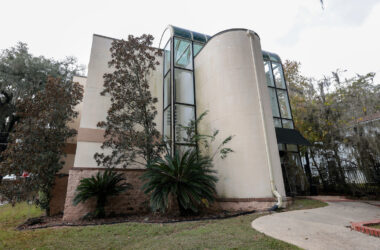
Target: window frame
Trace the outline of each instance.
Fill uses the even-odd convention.
[[[288,88],[283,69],[283,65],[281,61],[274,61],[269,58],[270,59],[267,59],[263,57],[263,63],[268,62],[269,64],[269,68],[271,75],[272,73],[272,78],[274,85],[275,86],[269,86],[265,80],[265,82],[266,86],[275,90],[277,103],[279,114],[279,116],[275,116],[272,112],[273,118],[278,118],[281,122],[281,128],[284,128],[283,119],[286,120],[291,121],[293,124],[293,129],[295,129],[294,121],[293,118],[293,114],[289,96]],[[280,104],[279,101],[277,90],[286,91],[287,97],[287,101],[289,105],[290,114],[291,118],[283,117],[282,117]],[[282,75],[285,87],[286,88],[278,88],[275,81],[273,67],[272,63],[277,63],[281,67]],[[265,63],[264,65],[264,72],[265,70]],[[266,76],[265,79],[267,79]]]
[[[174,32],[165,46],[170,42],[170,68],[167,72],[163,72],[163,82],[168,73],[170,76],[170,93],[171,97],[170,100],[170,104],[163,108],[163,118],[164,116],[164,112],[171,106],[170,139],[170,153],[174,154],[177,146],[188,146],[195,147],[198,153],[198,145],[192,143],[176,142],[176,108],[178,105],[187,106],[193,107],[194,114],[194,118],[197,119],[196,102],[196,91],[195,87],[194,64],[194,44],[204,46],[207,41],[204,43],[200,42],[200,41],[179,36]],[[193,104],[185,103],[178,101],[177,102],[176,87],[175,70],[180,70],[187,71],[192,73],[193,95],[194,100]],[[174,54],[175,42],[177,40],[190,42],[191,58],[191,68],[185,68],[175,64],[175,52]],[[164,121],[163,119],[163,128],[162,130],[164,135]],[[197,133],[197,127],[195,127],[195,133]],[[164,54],[164,62],[165,60],[165,52]],[[165,91],[164,87],[163,83],[163,91]]]

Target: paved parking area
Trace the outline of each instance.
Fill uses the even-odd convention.
[[[258,218],[252,222],[252,227],[257,230],[267,235],[290,243],[306,249],[380,249],[380,238],[374,237],[350,229],[350,222],[368,221],[374,219],[380,219],[380,207],[364,202],[341,201],[339,202],[328,202],[329,206],[314,209],[293,211],[280,213],[276,213]]]

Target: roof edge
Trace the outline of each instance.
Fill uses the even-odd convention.
[[[122,40],[124,39],[119,39],[106,36],[102,35],[101,35],[94,33],[93,36],[94,36],[110,40]],[[162,51],[164,50],[156,47],[150,46],[150,48]]]
[[[259,40],[260,38],[260,36],[254,31],[249,29],[243,28],[230,28],[232,29],[227,29],[219,32],[210,37],[210,39],[208,39],[208,40],[198,53],[194,58],[196,58],[207,45],[212,39],[220,35],[228,32],[239,31],[243,31],[245,32],[250,31],[254,33],[254,34],[258,36]]]

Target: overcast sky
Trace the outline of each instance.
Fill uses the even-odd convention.
[[[0,50],[13,46],[19,41],[26,42],[33,54],[61,59],[68,55],[77,57],[81,64],[88,65],[93,33],[118,38],[126,38],[128,34],[139,35],[146,33],[154,34],[156,47],[164,28],[170,24],[211,35],[228,28],[249,28],[260,34],[263,49],[279,54],[282,59],[296,60],[302,62],[302,72],[308,76],[320,77],[338,68],[363,74],[372,71],[380,74],[380,0],[325,0],[325,9],[322,10],[319,0],[197,0],[190,1],[170,0],[110,0],[104,1],[92,0],[45,0],[0,0],[0,21],[1,25],[0,36]]]

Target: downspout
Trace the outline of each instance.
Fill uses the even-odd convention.
[[[272,161],[270,155],[270,150],[268,142],[268,138],[266,122],[264,117],[264,113],[261,96],[261,91],[257,74],[258,73],[256,69],[256,58],[254,54],[253,42],[255,34],[252,30],[247,30],[247,34],[250,38],[251,53],[252,55],[252,61],[255,68],[255,77],[258,95],[258,98],[260,110],[264,133],[264,141],[266,149],[266,156],[269,173],[270,182],[271,190],[273,194],[277,199],[277,202],[272,208],[268,209],[273,211],[282,206],[282,197],[278,191],[275,185],[273,175]]]

